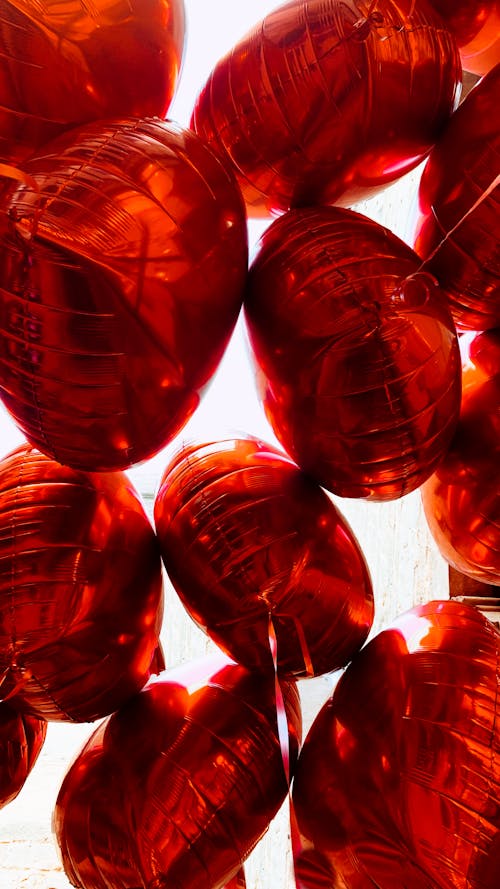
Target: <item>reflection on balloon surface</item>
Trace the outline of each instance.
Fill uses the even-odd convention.
[[[460,421],[450,448],[444,459],[421,490],[426,518],[432,534],[443,556],[456,570],[477,580],[492,585],[500,585],[500,330],[477,334],[464,345],[463,393]]]
[[[279,440],[298,465],[336,495],[381,500],[395,499],[421,485],[445,453],[458,419],[460,399],[460,360],[456,332],[444,298],[433,277],[420,273],[420,262],[412,250],[382,226],[352,211],[335,208],[313,208],[291,211],[275,222],[264,234],[250,272],[245,311],[257,369],[257,382],[267,415]]]
[[[84,0],[3,0],[0,5],[0,157],[6,162],[19,162],[65,130],[88,121],[125,116],[165,116],[175,90],[183,53],[185,20],[183,0],[94,0],[90,3]]]
[[[22,446],[0,463],[0,667],[2,698],[10,700],[13,706],[48,720],[92,721],[113,711],[144,685],[153,666],[162,616],[161,560],[155,536],[134,487],[123,473],[89,474],[65,468],[28,446]]]
[[[345,665],[366,639],[373,620],[373,593],[366,561],[350,528],[326,493],[279,451],[250,437],[185,447],[174,459],[164,473],[155,504],[155,521],[165,567],[189,614],[232,658],[250,668],[273,670],[271,631],[276,637],[277,670],[282,674],[298,678],[330,672]]]
[[[274,679],[254,675],[221,657],[186,666],[161,676],[96,730],[65,777],[54,812],[54,826],[66,873],[71,882],[86,889],[121,889],[126,886],[219,889],[239,873],[242,864],[280,806],[288,790],[278,729]],[[292,768],[295,763],[301,731],[299,699],[295,685],[284,682],[282,688],[289,734],[288,739]]]
[[[31,443],[61,463],[89,470],[123,469],[148,458],[171,440],[197,408],[203,390],[218,366],[240,310],[247,267],[247,236],[244,206],[235,181],[193,133],[155,119],[100,122],[67,133],[25,164],[26,182],[5,187],[0,197],[0,335],[0,392],[7,407]]]
[[[292,207],[334,203],[351,205],[413,169],[426,155],[455,106],[461,84],[461,66],[454,39],[428,4],[405,0],[380,0],[376,4],[357,1],[346,3],[341,0],[298,0],[284,4],[269,14],[216,65],[196,102],[191,124],[236,170],[250,216],[284,211]]]
[[[498,815],[500,802],[499,633],[475,608],[453,602],[433,602],[414,608],[369,642],[343,675],[332,697],[319,714],[305,742],[295,775],[293,796],[302,838],[302,853],[296,862],[303,889],[330,889],[334,887],[394,889],[497,889],[500,830]]]

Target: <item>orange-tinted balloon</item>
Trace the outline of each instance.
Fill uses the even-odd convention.
[[[83,889],[121,889],[125,887],[175,887],[181,889],[219,889],[237,875],[245,859],[284,800],[288,789],[278,732],[274,681],[217,658],[205,663],[189,665],[150,682],[146,689],[101,725],[88,742],[64,779],[54,814],[54,827],[68,880]],[[301,732],[300,706],[295,685],[284,684],[283,693],[288,720],[291,762],[294,766]]]
[[[293,797],[303,842],[297,865],[302,889],[330,889],[334,886],[352,889],[498,889],[500,774],[500,709],[499,682],[500,634],[474,607],[435,601],[413,609],[372,640],[348,667],[330,700],[320,712],[304,744],[295,775]]]
[[[469,94],[452,118],[441,139],[432,152],[424,170],[419,191],[420,218],[415,239],[415,250],[426,262],[424,267],[437,277],[448,298],[455,321],[460,328],[479,331],[500,326],[500,270],[498,252],[500,217],[498,210],[500,198],[500,63]]]
[[[460,399],[460,360],[456,334],[446,304],[432,276],[419,273],[420,261],[410,248],[380,225],[352,211],[336,208],[293,210],[275,222],[264,234],[250,273],[246,307],[246,316],[257,367],[257,381],[266,412],[278,438],[295,461],[326,488],[341,496],[393,500],[421,485],[445,453],[458,419]]]
[[[66,129],[89,121],[124,116],[165,116],[174,93],[182,58],[185,25],[183,0],[66,0],[0,0],[0,161],[18,162]]]
[[[10,704],[2,700],[0,704],[0,808],[12,801],[20,792],[37,759],[45,740],[47,725],[45,721],[29,714],[23,714],[14,709]]]
[[[462,70],[455,42],[431,8],[410,0],[380,0],[376,4],[363,0],[293,0],[270,13],[217,64],[197,100],[191,124],[236,170],[251,216],[314,204],[351,204],[376,192],[418,164],[434,143],[457,102]]]
[[[156,538],[134,487],[124,474],[89,474],[65,468],[26,445],[21,447],[0,462],[0,668],[2,698],[11,700],[13,706],[49,720],[92,721],[113,711],[146,684],[158,642],[162,613],[161,560]]]
[[[272,649],[276,638],[276,662],[279,673],[300,678],[331,672],[345,665],[365,641],[373,620],[373,594],[368,568],[351,529],[326,493],[279,451],[254,439],[239,439],[187,447],[176,456],[163,475],[155,504],[155,522],[166,570],[185,607],[200,627],[230,656],[249,668],[273,670]]]
[[[477,335],[465,351],[462,404],[460,421],[449,451],[435,472],[422,488],[423,503],[429,528],[443,556],[454,568],[476,580],[493,585],[500,585],[500,329]]]
[[[6,186],[0,198],[0,394],[19,426],[34,445],[62,463],[87,470],[120,470],[149,457],[173,438],[198,405],[203,390],[218,365],[239,313],[247,270],[247,237],[244,207],[237,184],[195,134],[154,119],[97,123],[66,134],[24,165],[29,177],[24,184]]]
[[[483,75],[500,62],[500,0],[430,0],[431,4],[441,15],[457,40],[464,70]]]

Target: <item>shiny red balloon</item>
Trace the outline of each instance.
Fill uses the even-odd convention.
[[[500,835],[500,768],[499,632],[475,608],[448,601],[430,603],[415,608],[373,639],[345,671],[332,697],[319,714],[305,742],[296,771],[293,798],[303,843],[297,862],[300,889],[330,889],[334,887],[394,889],[494,889],[498,887]]]
[[[140,689],[148,679],[158,641],[162,615],[161,559],[155,536],[134,487],[124,474],[87,474],[66,468],[24,445],[0,462],[0,669],[2,698],[10,700],[15,707],[48,720],[92,721],[110,713]]]
[[[120,470],[149,457],[171,440],[197,407],[203,390],[217,368],[239,313],[247,270],[247,241],[245,209],[237,185],[208,148],[192,133],[154,119],[97,123],[68,133],[25,164],[26,182],[6,187],[0,197],[0,394],[17,423],[35,446],[64,464],[89,470]]]
[[[460,399],[460,359],[456,335],[447,307],[433,277],[420,273],[418,256],[382,226],[352,211],[335,208],[294,210],[275,222],[265,233],[250,272],[245,312],[257,368],[257,379],[266,412],[278,438],[297,464],[328,489],[339,496],[384,500],[397,498],[422,484],[446,452],[458,418]]]
[[[431,4],[440,14],[457,39],[464,70],[483,75],[500,62],[500,0],[430,0]]]
[[[351,204],[374,193],[417,165],[429,150],[456,105],[462,70],[454,40],[430,7],[411,0],[381,0],[375,4],[357,0],[346,3],[341,0],[293,0],[270,13],[217,64],[197,100],[191,124],[235,168],[251,216],[314,204]]]
[[[185,25],[183,0],[94,0],[90,3],[84,0],[0,0],[0,159],[17,163],[66,129],[89,121],[124,116],[165,116],[174,93],[182,58]]]
[[[500,329],[475,336],[465,353],[462,405],[460,421],[449,451],[435,472],[422,488],[423,503],[429,528],[444,558],[457,570],[476,580],[492,585],[500,585]]]
[[[155,503],[155,521],[164,563],[170,578],[190,616],[230,656],[247,667],[273,670],[273,651],[275,638],[277,669],[281,674],[301,678],[331,672],[345,665],[365,641],[373,621],[373,593],[368,568],[351,529],[325,492],[280,452],[266,444],[251,438],[208,443],[185,448],[166,468]]]
[[[274,680],[248,673],[245,669],[217,658],[162,675],[96,730],[65,777],[55,808],[54,827],[68,880],[82,889],[121,889],[125,887],[175,887],[179,889],[219,889],[237,875],[245,859],[284,800],[288,788],[278,730]],[[288,722],[288,745],[293,767],[302,730],[298,696],[294,684],[284,684],[283,693]],[[287,719],[283,710],[284,732]]]
[[[415,250],[426,262],[424,267],[437,277],[449,300],[451,310],[458,326],[463,329],[483,330],[500,326],[500,272],[498,256],[498,243],[500,235],[500,219],[498,208],[500,197],[500,123],[498,111],[500,104],[500,64],[469,93],[451,120],[441,139],[432,152],[423,173],[419,192],[420,218],[415,239]]]
[[[45,721],[29,714],[20,713],[3,700],[0,703],[0,808],[12,801],[20,792],[37,759],[45,740],[47,725]]]

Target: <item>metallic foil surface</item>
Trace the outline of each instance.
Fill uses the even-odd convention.
[[[444,456],[458,420],[460,401],[460,358],[456,332],[443,295],[433,276],[421,272],[419,259],[411,249],[389,231],[368,218],[345,209],[326,207],[290,211],[272,224],[264,234],[251,268],[245,303],[245,312],[256,368],[257,385],[270,423],[282,445],[299,466],[335,495],[380,500],[396,499],[421,485]]]
[[[414,608],[369,642],[344,673],[331,698],[317,716],[302,749],[294,781],[293,795],[302,844],[296,863],[299,889],[397,889],[498,889],[498,853],[500,846],[500,706],[499,689],[500,633],[475,608],[449,601],[434,601]]]
[[[92,471],[121,470],[146,459],[166,445],[192,415],[222,356],[239,313],[247,271],[247,233],[244,206],[237,184],[195,134],[157,119],[127,120],[94,123],[64,135],[25,164],[26,182],[6,184],[0,194],[0,396],[31,444],[63,464]]]
[[[292,207],[339,203],[349,205],[368,197],[416,166],[427,154],[457,103],[461,86],[461,66],[455,40],[428,3],[401,0],[293,0],[272,11],[215,66],[197,100],[192,116],[192,127],[207,140],[236,171],[251,216],[282,212]]]
[[[163,595],[160,554],[154,532],[135,489],[123,473],[89,474],[63,467],[26,444],[0,462],[0,695],[16,708],[48,720],[91,721],[110,713],[143,687],[162,657],[156,650],[162,617]]]
[[[276,638],[277,670],[280,675],[301,678],[327,673],[344,666],[365,641],[373,621],[374,602],[369,570],[354,534],[325,491],[275,448],[252,438],[226,440],[188,446],[175,457],[163,474],[155,504],[155,522],[166,571],[192,619],[233,659],[252,669],[273,670],[269,638],[269,621]]]
[[[218,656],[205,661],[192,663],[155,679],[123,708],[100,725],[67,773],[60,791],[54,814],[54,828],[68,880],[85,889],[127,889],[134,887],[190,889],[221,889],[225,886],[242,887],[241,865],[286,797],[288,790],[278,733],[274,678],[258,676]],[[301,733],[301,717],[297,689],[292,682],[282,686],[288,721],[290,751],[295,766]]]

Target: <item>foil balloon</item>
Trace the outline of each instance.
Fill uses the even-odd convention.
[[[500,585],[500,330],[476,335],[464,349],[463,395],[460,421],[449,451],[435,472],[422,488],[422,496],[425,513],[430,530],[444,558],[458,571],[478,581],[491,585]]]
[[[242,863],[265,830],[287,794],[288,786],[283,754],[289,754],[292,769],[295,763],[301,730],[299,700],[295,685],[283,683],[282,729],[279,740],[274,679],[251,674],[240,666],[222,660],[222,656],[162,675],[97,729],[68,772],[60,790],[54,814],[54,828],[68,880],[82,889],[114,889],[174,886],[178,889],[218,889],[245,886],[240,872]]]
[[[66,129],[89,121],[124,116],[165,116],[174,93],[182,58],[185,25],[183,0],[95,0],[91,3],[80,0],[0,0],[0,159],[9,162],[19,162]]]
[[[150,674],[150,666],[162,661],[157,649],[162,613],[161,560],[155,536],[134,488],[124,474],[89,474],[65,468],[28,446],[22,446],[0,462],[0,668],[2,698],[18,709],[48,720],[91,721],[112,712],[145,684]]]
[[[20,792],[37,759],[45,740],[47,725],[45,721],[29,714],[23,714],[14,709],[9,703],[2,700],[0,704],[0,809],[12,801]]]
[[[373,595],[368,568],[353,533],[326,493],[281,453],[263,442],[248,438],[193,445],[182,450],[165,470],[155,503],[155,522],[165,567],[174,586],[191,617],[230,656],[249,668],[273,670],[274,660],[279,674],[299,678],[330,672],[345,665],[365,641],[373,620]]]
[[[500,326],[500,274],[498,258],[500,179],[500,126],[498,112],[500,101],[500,63],[472,90],[452,118],[442,137],[432,152],[423,172],[419,193],[420,216],[415,237],[415,250],[425,261],[425,268],[437,277],[449,300],[451,310],[458,328],[478,331]]]
[[[500,61],[500,0],[430,0],[431,4],[440,14],[457,39],[463,66],[465,70],[481,75],[485,74]]]
[[[261,215],[313,204],[351,204],[374,193],[417,165],[425,157],[456,105],[462,76],[456,43],[429,5],[409,0],[381,0],[377,2],[330,0],[293,0],[270,13],[217,64],[196,101],[191,124],[237,172],[250,215]]]
[[[498,763],[500,753],[499,684],[500,633],[472,606],[436,601],[415,608],[373,639],[348,667],[330,699],[318,715],[305,742],[294,778],[293,800],[302,841],[296,864],[300,889],[367,889],[375,886],[379,889],[498,889],[500,778]]]
[[[446,451],[458,419],[460,400],[460,359],[456,333],[444,299],[433,277],[420,273],[418,257],[393,234],[367,218],[340,207],[295,210],[278,219],[264,234],[250,272],[246,304],[246,317],[257,369],[257,381],[266,412],[279,440],[298,465],[336,495],[381,500],[395,499],[415,489],[429,476]]]
[[[198,405],[203,390],[218,365],[238,315],[247,268],[247,240],[245,211],[237,184],[195,134],[154,119],[102,122],[69,132],[25,164],[25,182],[8,185],[0,196],[0,395],[30,443],[60,462],[81,469],[106,471],[126,468],[151,456],[173,438]]]

